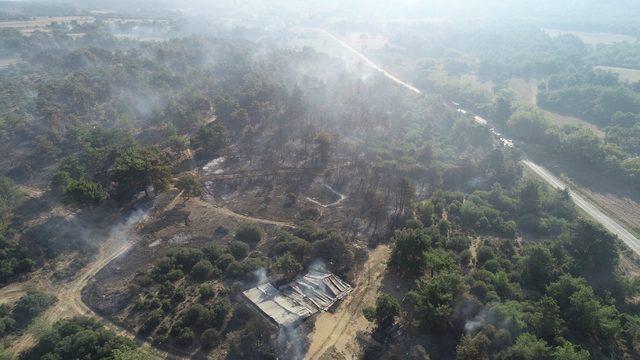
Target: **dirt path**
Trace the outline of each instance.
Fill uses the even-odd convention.
[[[386,245],[380,245],[370,253],[369,258],[363,267],[363,271],[357,279],[353,293],[343,302],[338,307],[335,313],[326,312],[316,316],[314,332],[310,336],[310,346],[305,358],[312,360],[321,358],[326,354],[327,358],[335,358],[335,352],[347,359],[360,356],[362,350],[357,341],[357,333],[372,330],[372,326],[362,315],[362,308],[374,304],[379,292],[386,267],[386,263],[390,254],[390,248]]]
[[[227,208],[223,207],[219,207],[212,204],[203,200],[195,198],[190,200],[197,202],[199,206],[207,207],[212,209],[224,216],[233,217],[244,221],[277,226],[282,227],[294,228],[296,226],[294,224],[286,222],[254,217],[237,213]]]
[[[100,250],[94,261],[81,270],[79,274],[70,282],[62,283],[53,283],[47,275],[39,271],[35,272],[29,280],[21,283],[14,283],[0,289],[0,303],[6,303],[15,301],[25,294],[28,288],[39,289],[56,295],[58,302],[42,314],[39,318],[51,324],[61,319],[82,315],[96,318],[112,330],[121,335],[133,339],[134,335],[96,314],[82,301],[82,291],[88,283],[98,272],[112,261],[128,251],[134,243],[127,240],[130,234],[138,224],[138,220],[127,222],[115,230],[101,246]],[[242,220],[285,227],[293,227],[293,224],[248,216],[236,213],[228,209],[216,207],[210,203],[202,202],[203,205],[212,207],[222,215],[238,218]],[[13,342],[8,350],[13,354],[20,354],[35,346],[37,338],[32,334],[27,332]],[[167,357],[167,354],[156,349],[147,343],[142,343],[143,347],[161,357]],[[167,211],[177,203],[181,192],[162,210]],[[144,217],[139,216],[140,221]]]

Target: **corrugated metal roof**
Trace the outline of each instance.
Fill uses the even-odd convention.
[[[344,297],[353,290],[351,286],[331,273],[313,270],[303,276],[299,276],[292,282],[278,289],[269,283],[260,285],[244,291],[243,295],[265,315],[278,325],[287,326],[295,324],[319,311],[326,311],[337,301]]]

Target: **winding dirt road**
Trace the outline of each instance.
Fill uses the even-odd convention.
[[[37,271],[26,281],[8,285],[0,289],[0,303],[6,303],[15,302],[31,288],[55,294],[58,299],[57,303],[45,311],[39,318],[50,324],[62,319],[80,315],[96,318],[109,328],[120,335],[135,339],[133,334],[98,315],[82,301],[82,291],[89,282],[98,272],[110,263],[128,251],[134,244],[131,238],[136,229],[146,218],[145,214],[139,212],[131,216],[128,221],[115,227],[108,238],[102,243],[98,253],[93,261],[79,271],[78,275],[69,282],[54,283],[50,277],[41,270]],[[246,221],[285,227],[292,227],[295,225],[288,223],[242,215],[225,208],[217,207],[207,203],[216,209],[221,215],[233,217]],[[20,354],[35,346],[37,340],[35,335],[27,331],[13,342],[7,351],[13,354]],[[139,344],[149,352],[154,354],[159,358],[176,357],[159,350],[146,342],[137,340]],[[179,192],[161,211],[166,211],[175,206],[183,192]]]

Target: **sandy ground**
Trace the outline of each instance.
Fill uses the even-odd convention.
[[[367,332],[373,330],[373,325],[366,320],[362,314],[362,309],[374,304],[380,290],[386,267],[386,263],[390,254],[390,248],[386,245],[380,245],[370,253],[369,258],[363,267],[363,271],[357,278],[354,291],[340,304],[334,313],[328,312],[321,313],[315,320],[315,330],[310,336],[310,346],[307,353],[306,359],[333,359],[340,357],[347,359],[358,357],[363,352],[357,341],[358,332]]]

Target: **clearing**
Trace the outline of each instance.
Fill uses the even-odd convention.
[[[379,293],[385,273],[387,261],[391,251],[389,246],[381,245],[369,253],[369,257],[363,267],[363,271],[356,278],[354,291],[339,305],[335,312],[327,312],[319,314],[315,320],[315,328],[309,339],[310,343],[306,358],[311,360],[318,359],[331,359],[342,358],[346,359],[357,358],[361,354],[362,349],[357,340],[358,334],[364,332],[370,332],[374,326],[363,317],[362,310],[366,307],[374,304]]]
[[[612,72],[618,74],[620,80],[630,83],[634,83],[640,81],[640,70],[620,67],[602,66],[595,66],[596,69]]]
[[[534,106],[542,112],[548,120],[550,120],[554,125],[561,126],[582,126],[590,130],[599,137],[604,138],[605,134],[598,126],[579,118],[561,114],[547,110],[538,106],[537,103],[537,94],[538,88],[536,82],[533,80],[515,79],[508,80],[508,88],[515,92],[519,99],[530,105]]]
[[[628,42],[633,43],[636,41],[636,37],[628,35],[602,32],[591,32],[581,31],[565,30],[549,28],[542,29],[549,35],[553,37],[570,34],[576,36],[586,44],[592,45],[601,44],[609,44],[623,42]]]

